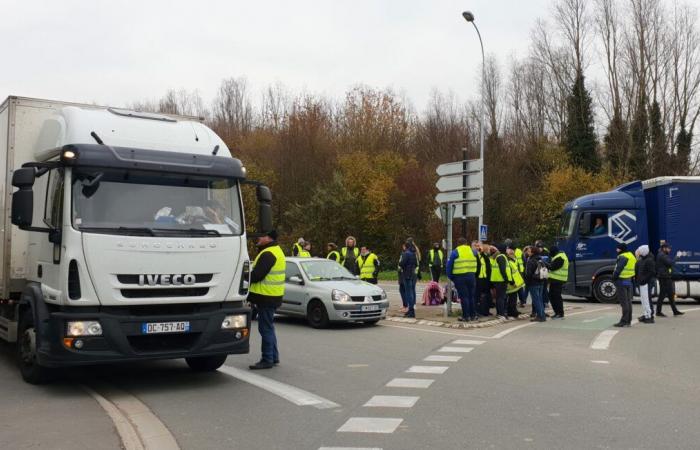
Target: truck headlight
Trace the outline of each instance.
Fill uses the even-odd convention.
[[[350,295],[349,295],[343,291],[334,289],[332,292],[332,301],[344,303],[352,301]]]
[[[234,329],[247,328],[247,315],[243,314],[237,315],[230,315],[225,317],[221,325],[221,329]]]
[[[102,329],[101,325],[99,321],[70,321],[66,323],[66,335],[71,337],[84,336],[102,336]]]

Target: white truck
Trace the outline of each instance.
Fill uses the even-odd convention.
[[[240,185],[247,182],[256,186],[261,231],[271,229],[271,193],[266,186],[246,180],[245,169],[216,134],[198,118],[137,112],[111,108],[10,96],[0,106],[0,172],[5,178],[0,187],[0,234],[0,339],[16,343],[19,368],[26,382],[39,383],[49,380],[55,367],[147,360],[184,358],[194,371],[216,370],[229,355],[249,352],[250,312],[246,305],[250,270]]]

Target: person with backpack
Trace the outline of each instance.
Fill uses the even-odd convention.
[[[532,298],[532,303],[535,316],[530,321],[542,322],[546,322],[542,293],[544,281],[548,274],[545,264],[540,256],[541,248],[537,246],[530,247],[530,254],[527,260],[525,270],[525,282],[528,290]]]

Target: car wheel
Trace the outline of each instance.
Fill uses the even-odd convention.
[[[22,315],[19,322],[17,349],[17,360],[22,377],[25,382],[32,384],[42,384],[48,382],[53,378],[54,372],[49,368],[39,365],[37,361],[37,336],[32,311],[28,309]]]
[[[325,328],[329,325],[329,320],[327,312],[325,307],[321,301],[315,300],[310,303],[307,310],[307,320],[310,325],[314,328]]]
[[[613,303],[617,303],[617,288],[610,274],[604,274],[596,277],[593,287],[593,292],[594,296],[598,302],[608,304]]]
[[[216,370],[223,365],[228,355],[213,355],[215,356],[195,357],[185,358],[186,362],[191,369],[196,372],[210,372]]]

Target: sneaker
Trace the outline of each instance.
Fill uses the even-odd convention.
[[[507,317],[506,317],[502,315],[498,315],[497,318],[497,319],[506,320],[507,320]]]
[[[469,319],[459,316],[457,320],[461,322],[465,322],[469,321]]]
[[[667,317],[667,315],[662,312],[657,312],[656,315],[658,317]]]
[[[680,311],[674,311],[674,316],[679,316],[684,315],[684,313]]]
[[[274,363],[268,361],[262,360],[253,365],[250,365],[249,368],[251,370],[257,370],[270,369],[274,367]]]
[[[630,327],[630,324],[623,322],[619,322],[615,324],[612,326],[619,327]]]

